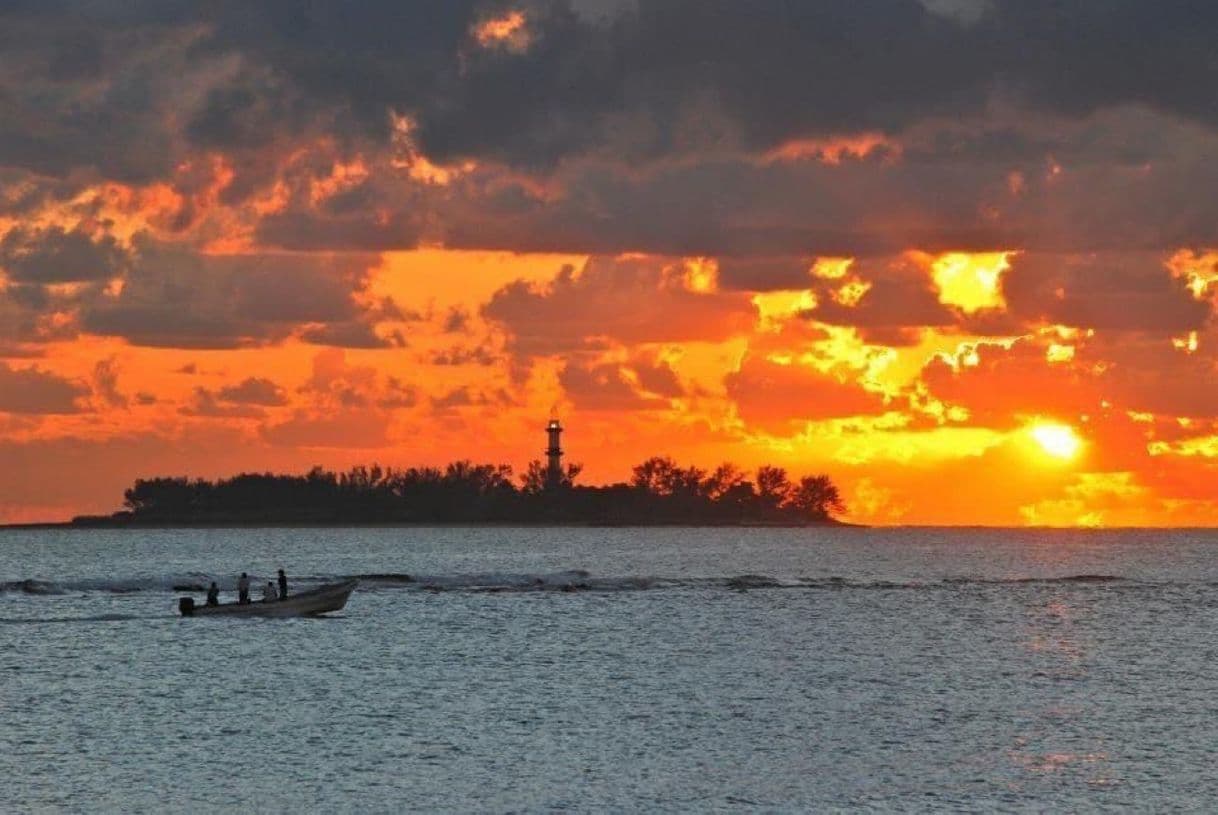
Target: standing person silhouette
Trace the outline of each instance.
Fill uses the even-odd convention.
[[[247,573],[242,572],[238,581],[238,592],[239,596],[238,601],[241,604],[248,604],[250,601],[249,591],[250,587],[249,579]]]
[[[281,567],[278,571],[278,593],[279,599],[286,599],[288,595],[287,584],[287,579],[284,571]]]
[[[208,590],[206,602],[208,606],[214,606],[218,605],[219,590],[216,582],[212,581]]]

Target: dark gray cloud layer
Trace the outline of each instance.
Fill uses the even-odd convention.
[[[472,48],[470,28],[507,2],[366,2],[354,10],[346,3],[218,3],[208,21],[214,26],[204,45],[217,51],[236,50],[282,77],[305,100],[345,109],[371,133],[383,127],[387,107],[418,115],[423,146],[433,157],[491,157],[521,166],[535,166],[611,143],[641,154],[685,153],[693,140],[705,139],[706,110],[723,116],[723,125],[750,147],[764,150],[788,139],[869,129],[898,131],[931,115],[978,113],[997,91],[1018,98],[1033,108],[1080,116],[1104,107],[1135,103],[1211,123],[1218,111],[1210,88],[1218,81],[1218,67],[1212,59],[1212,36],[1218,29],[1218,7],[1202,0],[1116,0],[1104,3],[1052,0],[987,0],[970,25],[911,0],[749,3],[738,0],[646,0],[605,22],[578,15],[561,0],[525,0],[532,43],[525,52]]]
[[[327,344],[372,347],[385,344],[373,335],[369,324],[379,318],[392,319],[399,314],[391,301],[365,306],[357,303],[354,296],[365,288],[368,256],[287,255],[206,256],[148,240],[138,240],[130,261],[131,268],[117,293],[100,293],[80,305],[79,326],[85,332],[122,337],[136,345],[207,348],[232,348],[263,344],[284,339],[303,326],[311,326],[305,333],[325,338]]]
[[[1218,7],[1204,0],[968,0],[954,5],[976,13],[943,14],[943,3],[896,0],[750,3],[739,0],[643,0],[630,10],[607,17],[576,13],[566,1],[376,0],[355,5],[338,1],[109,2],[8,2],[0,12],[0,44],[10,76],[3,96],[0,141],[6,161],[57,172],[72,164],[104,166],[121,175],[145,174],[164,164],[173,127],[196,146],[229,150],[258,145],[314,124],[343,137],[389,139],[387,110],[416,115],[422,147],[434,158],[494,158],[523,168],[550,165],[570,155],[611,148],[621,155],[678,155],[727,137],[759,151],[795,138],[873,129],[896,133],[931,116],[980,114],[998,94],[1034,109],[1077,116],[1135,103],[1211,125],[1218,116],[1218,66],[1212,57]],[[530,45],[525,50],[477,47],[471,32],[477,23],[514,6],[526,11]],[[170,124],[162,115],[171,104],[184,116]],[[189,81],[194,93],[170,100]]]
[[[80,229],[67,231],[60,227],[50,227],[43,229],[16,227],[0,238],[0,269],[6,273],[9,280],[22,284],[48,284],[107,280],[120,275],[125,267],[126,255],[112,236],[105,235],[95,238]]]
[[[1202,192],[1218,185],[1218,62],[1212,57],[1218,5],[1200,0],[841,0],[754,3],[741,0],[456,0],[209,2],[59,2],[8,2],[0,10],[0,212],[28,212],[102,181],[169,183],[183,202],[154,226],[180,240],[213,236],[225,228],[208,220],[209,157],[221,156],[230,175],[214,194],[220,206],[232,207],[260,246],[306,251],[377,251],[437,242],[460,248],[720,256],[726,285],[742,289],[783,286],[794,268],[755,259],[824,255],[885,256],[904,250],[1157,251],[1218,244],[1218,202]],[[94,234],[26,232],[5,238],[11,301],[47,296],[35,282],[101,280],[117,258]],[[524,13],[524,37],[512,45],[478,42],[477,26],[510,10]],[[365,322],[344,316],[310,332],[319,341],[377,345]],[[148,304],[143,312],[96,311],[89,317],[97,331],[158,318]],[[448,185],[428,183],[407,169],[418,158],[461,169]],[[319,195],[334,164],[359,159],[367,172]],[[869,148],[836,155],[826,143],[867,132],[880,136]],[[251,206],[281,192],[282,207]]]

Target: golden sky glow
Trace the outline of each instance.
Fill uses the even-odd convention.
[[[1149,66],[1136,87],[1111,80],[1088,3],[1022,16],[1017,3],[907,3],[898,19],[860,3],[839,17],[788,4],[742,4],[693,19],[665,7],[593,0],[536,4],[336,4],[320,0],[304,12],[277,5],[172,4],[151,20],[115,1],[91,4],[87,25],[54,5],[0,10],[10,40],[0,97],[0,522],[51,519],[114,510],[136,476],[435,463],[468,456],[523,467],[543,450],[542,423],[557,414],[568,429],[564,444],[590,484],[625,479],[638,460],[664,454],[697,466],[778,464],[798,474],[828,473],[840,484],[851,521],[892,524],[1213,525],[1218,511],[1218,210],[1210,195],[1218,154],[1212,98],[1179,90],[1179,76],[1206,75],[1213,49],[1175,36],[1204,26],[1166,6],[1150,18],[1115,13],[1133,64]],[[1033,64],[1012,66],[976,55],[1012,52],[1039,41],[1075,68],[1069,94]],[[993,22],[1020,18],[1017,35]]]
[[[375,336],[402,339],[397,347],[331,349],[293,341],[242,350],[144,347],[88,335],[49,345],[40,361],[9,360],[9,372],[58,377],[80,390],[69,408],[31,420],[11,413],[6,427],[11,444],[56,444],[57,437],[100,450],[136,445],[116,469],[125,476],[146,470],[217,474],[249,466],[304,467],[316,462],[336,466],[363,461],[436,463],[461,453],[475,438],[480,456],[519,464],[538,454],[538,417],[557,411],[569,428],[569,448],[595,482],[625,477],[631,464],[656,451],[707,464],[728,458],[750,468],[766,462],[835,474],[852,500],[849,518],[866,522],[1104,523],[1153,521],[1153,508],[1137,514],[1124,505],[1132,494],[1149,503],[1154,493],[1129,472],[1115,485],[1081,469],[1083,442],[1071,424],[1041,418],[1014,431],[989,426],[992,406],[1042,400],[1037,378],[1095,363],[1076,349],[1088,339],[1074,330],[1056,328],[1021,340],[970,338],[930,329],[912,346],[869,343],[854,328],[820,324],[806,317],[824,295],[848,309],[862,309],[873,286],[844,260],[815,263],[828,295],[811,288],[738,295],[721,289],[718,266],[712,259],[658,260],[642,255],[590,262],[585,257],[435,250],[388,253],[368,260],[362,302],[398,304],[375,323]],[[941,269],[994,281],[1004,268],[1003,253],[975,258],[953,252],[924,263],[938,292],[971,292],[970,305],[1002,310],[1002,298],[943,280]],[[30,500],[6,505],[7,518],[21,520],[113,505],[120,478],[61,505]],[[1146,441],[1139,448],[1146,458],[1210,461],[1218,448],[1209,440]],[[928,510],[940,491],[935,479],[962,477],[990,499]],[[1056,475],[1037,486],[1015,474],[1051,466]],[[603,313],[602,285],[622,296],[623,310]],[[1099,422],[1105,400],[1098,399],[1073,420]],[[586,328],[583,338],[553,325],[558,315]],[[642,320],[632,313],[649,298],[657,313]],[[1186,519],[1187,502],[1179,501],[1172,516]],[[1154,414],[1137,414],[1144,427],[1154,426]],[[137,441],[149,428],[159,429],[147,442]],[[1015,353],[1027,341],[1032,354]]]

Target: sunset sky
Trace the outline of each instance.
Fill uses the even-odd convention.
[[[657,453],[709,468],[724,460],[833,476],[855,522],[883,524],[1212,525],[1218,517],[1218,100],[1218,4],[1200,0],[804,0],[240,1],[132,0],[17,2],[0,5],[0,523],[57,519],[120,508],[122,489],[138,476],[434,463],[465,457],[522,466],[543,451],[545,420],[558,415],[585,484],[626,479],[632,464]]]

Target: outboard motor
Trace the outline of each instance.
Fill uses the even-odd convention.
[[[192,616],[195,609],[195,600],[191,597],[184,597],[179,599],[179,610],[182,616]]]

